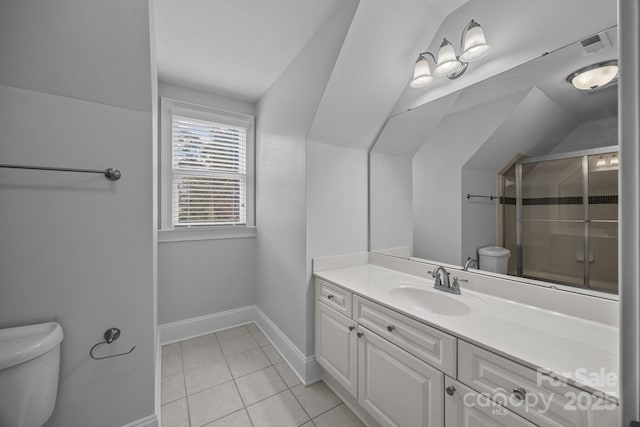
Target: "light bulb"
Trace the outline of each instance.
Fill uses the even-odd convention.
[[[438,52],[438,59],[436,69],[435,67],[434,73],[439,76],[445,76],[453,74],[460,70],[462,66],[461,62],[457,59],[455,51],[453,47],[449,41],[445,38],[442,43]]]
[[[431,83],[432,77],[429,65],[427,61],[423,56],[419,56],[415,64],[413,77],[409,85],[413,88],[421,88],[425,87]]]
[[[596,163],[596,167],[605,167],[606,165],[606,161],[604,157],[602,156],[600,156],[597,161]]]
[[[482,58],[490,53],[491,47],[486,41],[482,27],[476,22],[473,20],[468,24],[468,28],[464,35],[463,50],[460,56],[460,60],[467,62],[471,62]]]
[[[610,157],[609,164],[611,166],[618,166],[619,164],[619,159],[617,155],[615,154],[614,154]]]

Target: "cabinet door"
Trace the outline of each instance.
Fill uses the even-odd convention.
[[[347,317],[337,312],[320,301],[316,301],[315,306],[315,356],[320,365],[337,381],[355,397],[357,397],[357,346],[356,323]]]
[[[417,427],[443,427],[444,397],[444,374],[393,344],[365,328],[359,326],[359,374],[358,401],[374,418],[384,426]]]
[[[456,381],[446,377],[445,382],[446,391],[445,398],[445,427],[535,427],[535,425],[514,414],[486,397],[475,392],[469,388]]]

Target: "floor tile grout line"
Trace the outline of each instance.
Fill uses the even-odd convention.
[[[243,407],[242,409],[247,413],[247,417],[249,418],[250,423],[252,427],[254,426],[251,416],[247,410],[247,406],[245,401],[242,395],[235,379],[233,381],[237,392],[243,405]]]
[[[251,406],[253,406],[261,402],[284,392],[288,390],[290,391],[290,389],[288,387],[284,389],[277,392],[273,394],[256,401],[257,402],[254,402],[249,405],[245,405],[245,408],[247,408]],[[269,368],[265,368],[263,369],[267,369]],[[286,382],[285,385],[286,387]]]
[[[230,372],[231,378],[217,384],[210,386],[189,394],[186,390],[186,382],[185,385],[185,391],[186,393],[185,398],[211,389],[230,382],[247,376],[274,366],[272,365],[268,366],[242,375],[238,377],[234,377],[229,367],[227,360],[224,360],[225,363]],[[199,366],[195,368],[191,368],[190,370],[197,369],[208,365],[215,364],[213,363],[208,363],[204,365]],[[283,382],[287,385],[284,379]]]
[[[228,357],[247,352],[257,350],[251,349],[243,352],[227,355],[222,348],[221,341],[216,332],[200,335],[202,336],[213,335],[217,346],[219,348],[225,363],[231,375],[231,379],[188,395],[186,383],[186,368],[184,358],[183,342],[190,339],[179,341],[180,345],[180,352],[185,393],[184,398],[187,404],[188,423],[191,427],[190,410],[188,397],[193,395],[233,381],[234,385],[242,403],[242,408],[208,422],[212,423],[225,417],[243,410],[246,412],[252,427],[255,426],[249,413],[248,408],[287,391],[289,391],[308,418],[300,426],[310,422],[315,427],[314,420],[345,403],[338,397],[339,402],[335,405],[312,418],[304,406],[293,392],[292,389],[298,386],[305,387],[301,382],[290,386],[275,366],[277,364],[283,364],[288,367],[286,360],[282,359],[275,363],[266,355],[264,348],[270,345],[279,353],[271,341],[255,322],[238,326],[243,326],[247,329],[248,333],[269,362],[269,366],[241,375],[236,378],[231,371]],[[237,381],[239,379],[271,367],[284,384],[286,388],[276,393],[254,402],[250,405],[247,405],[240,391]],[[255,324],[260,332],[267,338],[268,344],[260,346],[251,330],[246,326],[252,323]],[[217,362],[213,361],[199,366],[192,367],[190,370],[199,368],[203,366],[215,364]],[[175,402],[183,398],[179,398],[172,401],[164,403],[163,405]],[[194,348],[195,349],[206,347],[207,343]],[[232,337],[228,339],[237,338],[248,334],[243,334],[236,337]]]
[[[185,394],[185,401],[187,409],[187,419],[189,427],[191,427],[191,421],[190,406],[187,393],[186,376],[184,360],[183,348],[182,341],[181,340],[180,345],[180,355],[182,366],[182,370],[184,386]]]
[[[249,419],[251,426],[254,427],[254,424],[250,414],[247,408],[246,402],[245,402],[241,392],[236,381],[236,379],[231,371],[227,357],[223,350],[222,349],[224,359],[227,364],[228,368],[237,391],[243,405],[243,409],[247,415]],[[249,330],[247,329],[245,325],[245,329]],[[238,377],[241,378],[243,377]]]
[[[341,405],[344,405],[344,403],[341,399],[340,402],[334,406],[324,411],[312,418],[312,421],[329,412],[337,408]]]
[[[294,398],[305,413],[307,415],[308,419],[308,420],[304,422],[311,421],[312,419],[312,418],[305,407],[302,404],[293,391],[291,389],[291,394],[292,394]],[[304,423],[303,423],[299,425],[303,425]]]

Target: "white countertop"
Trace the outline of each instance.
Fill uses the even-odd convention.
[[[589,391],[603,392],[611,400],[618,400],[618,385],[600,384],[601,372],[614,373],[619,379],[618,328],[473,291],[462,288],[462,295],[451,295],[437,290],[433,290],[461,302],[470,308],[469,313],[457,316],[438,314],[428,311],[409,300],[396,297],[390,290],[400,287],[408,287],[432,290],[433,280],[429,280],[370,264],[365,264],[351,267],[315,272],[315,276],[362,296],[397,310],[415,319],[528,366],[565,379],[571,384]]]

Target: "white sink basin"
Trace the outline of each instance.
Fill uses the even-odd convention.
[[[389,290],[389,295],[402,304],[406,305],[418,310],[422,310],[429,313],[448,316],[461,316],[470,313],[470,308],[464,303],[455,299],[456,296],[447,294],[440,291],[435,291],[409,287],[400,287]]]

